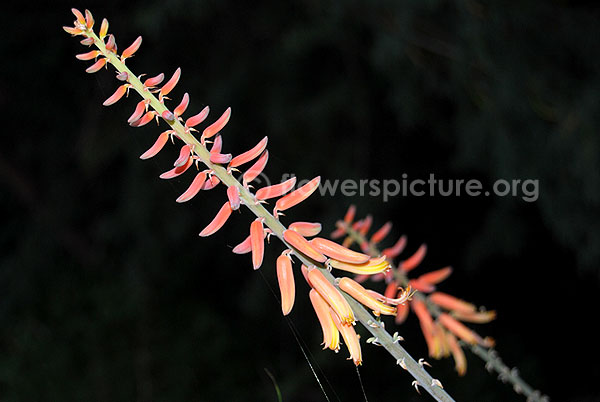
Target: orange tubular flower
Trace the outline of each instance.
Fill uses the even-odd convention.
[[[320,176],[317,176],[308,183],[289,194],[279,199],[276,204],[273,214],[276,217],[278,217],[278,212],[286,210],[300,203],[309,197],[318,187],[320,183]]]
[[[236,186],[229,186],[227,190],[227,194],[232,210],[236,210],[239,209],[241,202],[239,190],[240,189]]]
[[[229,167],[232,168],[239,166],[257,158],[266,148],[268,141],[268,137],[265,136],[257,145],[250,150],[243,153],[233,158],[231,162],[229,163]]]
[[[300,234],[293,230],[288,230],[283,231],[284,240],[291,246],[299,251],[308,257],[316,261],[322,263],[328,259],[315,248]]]
[[[292,177],[284,182],[274,185],[262,188],[256,191],[256,200],[264,200],[279,197],[287,193],[292,190],[296,182],[296,178]]]
[[[163,100],[164,96],[165,96],[172,91],[177,84],[181,75],[181,68],[177,68],[177,69],[173,75],[166,84],[164,84],[159,93],[159,100]]]
[[[323,334],[323,349],[328,348],[337,352],[340,346],[339,337],[339,332],[330,312],[331,310],[329,305],[320,295],[315,289],[311,289],[309,293],[309,297],[317,316],[321,326]]]
[[[383,256],[376,258],[372,258],[365,263],[361,264],[351,264],[336,260],[329,260],[328,265],[333,268],[357,274],[373,275],[379,273],[384,272],[389,269],[389,264]]]
[[[231,214],[232,210],[228,200],[221,208],[211,223],[204,229],[198,234],[202,237],[205,237],[215,233],[217,231],[223,226]]]
[[[366,289],[356,282],[348,277],[344,277],[339,280],[338,287],[359,302],[372,310],[374,315],[378,316],[382,314],[387,315],[396,315],[396,309],[395,307],[384,304],[368,293]]]
[[[160,152],[164,146],[167,142],[172,131],[173,130],[167,130],[159,135],[157,139],[150,149],[143,153],[139,158],[143,160],[151,158]]]
[[[399,264],[399,268],[404,272],[408,272],[413,269],[417,267],[422,261],[426,254],[427,248],[426,244],[422,244],[416,252],[410,257]]]
[[[288,228],[295,231],[301,235],[305,237],[310,237],[315,236],[320,233],[322,226],[320,223],[316,222],[315,223],[309,222],[295,222],[290,224]]]
[[[276,264],[278,281],[281,297],[281,303],[283,315],[288,315],[293,308],[295,297],[295,286],[291,259],[288,254],[289,250],[278,257]]]
[[[445,280],[451,275],[452,271],[452,267],[446,267],[441,269],[429,272],[418,277],[417,280],[433,285],[437,284]]]
[[[267,149],[262,155],[243,175],[243,185],[247,188],[249,183],[251,182],[262,173],[268,161],[269,153]]]
[[[382,254],[391,260],[401,254],[405,247],[407,242],[407,237],[403,234],[399,239],[392,247],[384,249],[382,252]]]
[[[252,258],[253,266],[255,270],[259,268],[262,264],[264,253],[264,231],[262,219],[258,218],[252,222],[250,229],[250,233],[252,252]]]
[[[491,338],[487,338],[483,339],[476,333],[446,313],[443,313],[438,316],[438,319],[443,326],[450,331],[456,336],[466,342],[472,344],[478,344],[485,347],[489,347],[493,346],[494,342]]]
[[[459,376],[465,376],[467,367],[466,358],[464,352],[460,346],[455,336],[449,332],[445,332],[446,340],[446,344],[448,345],[449,349],[452,354],[455,361],[455,368]]]
[[[351,325],[355,322],[354,313],[344,297],[325,277],[316,267],[307,271],[308,281],[310,284],[330,306],[337,314],[344,325]]]
[[[202,188],[206,182],[207,176],[208,171],[202,171],[197,174],[192,182],[186,191],[177,198],[176,202],[181,203],[186,202],[193,198]]]
[[[128,48],[123,51],[121,57],[121,61],[123,61],[128,58],[132,56],[138,50],[141,45],[142,41],[142,37],[138,35],[138,37]]]
[[[476,306],[472,304],[445,293],[441,292],[436,292],[429,295],[429,300],[441,307],[447,310],[456,312],[467,313],[467,314],[476,312]]]
[[[323,238],[318,237],[311,240],[310,242],[318,251],[327,256],[338,261],[353,264],[363,264],[369,261],[370,257],[371,256],[353,251],[334,242]]]
[[[221,117],[216,121],[205,129],[201,137],[201,141],[212,137],[221,131],[229,121],[231,114],[231,109],[232,108],[228,107]]]
[[[333,320],[337,328],[342,335],[343,338],[350,353],[350,359],[352,359],[355,365],[358,366],[362,364],[362,357],[360,344],[359,339],[353,327],[344,324],[337,315],[336,312],[330,309],[330,313]]]
[[[383,226],[372,235],[370,241],[372,244],[376,244],[382,241],[389,233],[392,227],[392,223],[390,222],[386,222]]]

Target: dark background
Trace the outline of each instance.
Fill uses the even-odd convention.
[[[403,233],[409,235],[408,254],[427,241],[430,252],[418,274],[450,264],[456,271],[439,289],[499,312],[497,322],[476,327],[481,334],[495,337],[501,358],[555,401],[594,401],[600,399],[597,331],[600,251],[599,10],[592,2],[381,1],[310,1],[243,4],[230,1],[73,2],[43,4],[12,2],[2,12],[0,99],[4,130],[0,152],[0,203],[2,215],[0,274],[0,401],[276,401],[275,389],[265,370],[273,375],[286,401],[325,401],[277,302],[274,262],[282,247],[276,240],[267,250],[263,267],[253,273],[249,256],[232,255],[231,248],[246,237],[252,216],[247,210],[235,215],[222,231],[205,240],[196,236],[223,203],[225,191],[220,187],[180,206],[173,201],[191,181],[190,174],[165,183],[157,176],[168,168],[178,151],[172,146],[151,162],[137,159],[160,132],[154,125],[134,130],[125,123],[137,101],[135,96],[107,109],[100,104],[117,88],[113,71],[86,75],[87,64],[73,57],[87,50],[61,30],[74,21],[69,7],[90,8],[98,24],[106,16],[121,51],[139,35],[145,37],[140,52],[127,64],[139,74],[171,73],[180,65],[184,74],[173,95],[177,102],[185,91],[190,93],[192,114],[210,103],[214,119],[229,105],[233,116],[224,133],[225,152],[241,153],[268,134],[270,158],[267,174],[275,181],[288,172],[302,179],[400,179],[403,172],[414,178],[480,179],[488,188],[497,179],[539,179],[539,200],[527,203],[519,197],[396,197],[384,203],[381,197],[314,196],[283,219],[321,221],[327,235],[352,202],[362,216],[372,212],[376,228],[389,219],[395,223],[388,245]],[[359,380],[345,350],[337,355],[320,349],[321,333],[307,298],[308,288],[297,275],[297,303],[290,317],[331,400],[362,400]],[[524,401],[486,371],[478,357],[468,354],[468,375],[458,379],[451,359],[433,362],[430,371],[458,401]],[[369,401],[428,400],[410,388],[412,378],[397,367],[384,350],[363,343],[364,364],[359,370]],[[416,358],[428,354],[414,315],[400,330],[407,349]]]

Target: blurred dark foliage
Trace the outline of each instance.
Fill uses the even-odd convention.
[[[409,235],[409,253],[426,241],[431,251],[419,273],[451,263],[456,273],[439,288],[498,311],[498,321],[476,329],[497,339],[498,351],[508,364],[518,366],[524,378],[557,401],[593,401],[600,397],[597,334],[600,247],[599,11],[594,2],[497,2],[425,1],[255,3],[191,1],[14,3],[4,6],[0,100],[5,125],[0,157],[2,228],[0,232],[0,401],[276,401],[275,389],[265,369],[273,374],[286,402],[325,400],[289,327],[294,326],[332,400],[362,400],[357,374],[345,353],[321,352],[319,327],[306,297],[308,289],[298,274],[298,300],[289,322],[281,317],[273,264],[282,247],[274,241],[258,274],[251,269],[250,258],[229,252],[247,234],[251,216],[247,211],[233,217],[224,230],[205,240],[196,236],[224,201],[221,188],[179,206],[173,201],[189,183],[189,175],[166,183],[157,178],[177,154],[173,147],[148,163],[137,159],[159,133],[157,127],[131,128],[125,123],[137,100],[130,98],[108,109],[100,105],[118,86],[111,71],[88,76],[74,54],[85,50],[60,28],[73,22],[69,7],[90,8],[98,22],[106,16],[122,50],[140,34],[145,38],[139,53],[128,63],[137,73],[170,73],[180,65],[184,73],[173,98],[190,91],[193,112],[210,103],[214,117],[230,105],[234,115],[224,134],[225,151],[239,154],[267,134],[270,140],[269,176],[274,182],[287,172],[307,180],[319,174],[326,179],[399,179],[404,172],[411,178],[477,178],[489,187],[497,179],[539,179],[539,200],[527,203],[518,197],[395,197],[387,202],[375,197],[316,196],[293,210],[283,220],[321,220],[327,234],[352,202],[362,215],[373,213],[376,225],[393,220],[393,236]],[[433,362],[430,371],[458,401],[522,400],[485,371],[481,361],[469,354],[467,377],[457,378],[451,359]],[[365,344],[361,377],[369,400],[428,400],[410,388],[411,380],[384,351]],[[417,358],[427,353],[414,316],[400,330],[408,350]]]

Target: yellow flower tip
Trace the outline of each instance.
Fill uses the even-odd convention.
[[[378,300],[373,296],[361,285],[352,279],[347,277],[339,279],[338,285],[340,289],[362,304],[370,308],[377,317],[381,314],[388,315],[395,315],[397,310],[395,307],[387,305]]]
[[[323,334],[323,340],[322,344],[324,349],[328,348],[337,352],[339,349],[339,332],[330,313],[330,306],[320,295],[316,290],[312,289],[309,293],[309,297],[321,326]]]
[[[310,284],[321,296],[337,314],[343,324],[348,325],[352,325],[355,321],[354,313],[344,297],[325,277],[318,268],[313,268],[308,270],[307,275],[308,281]]]
[[[345,343],[350,353],[350,359],[352,359],[355,365],[358,366],[362,364],[362,356],[359,338],[354,329],[352,325],[347,325],[343,322],[340,319],[336,312],[330,309],[330,313],[333,320],[339,332],[341,333]]]
[[[341,261],[335,259],[331,259],[329,263],[330,267],[333,268],[357,274],[373,275],[379,273],[385,272],[389,270],[389,264],[384,256],[380,256],[382,257],[372,258],[367,262],[360,264],[352,264],[347,262]]]

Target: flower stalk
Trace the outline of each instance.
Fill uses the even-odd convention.
[[[463,340],[459,341],[460,346],[467,347],[477,356],[485,362],[485,368],[490,372],[496,372],[500,381],[511,384],[515,393],[525,396],[528,402],[548,402],[549,398],[532,387],[521,378],[517,368],[509,368],[499,357],[497,351],[493,349],[493,344],[487,347],[483,339],[479,342],[475,341],[470,342]],[[360,225],[352,224],[355,212],[354,206],[351,206],[345,219],[337,222],[337,229],[334,233],[336,237],[347,236],[346,243],[355,243],[359,245],[364,253],[374,256],[386,255],[386,250],[382,253],[376,246],[382,239],[382,237],[373,235],[369,241],[366,236],[366,232],[360,231]],[[421,306],[426,309],[429,316],[436,318],[448,319],[449,315],[443,311],[439,304],[441,300],[435,303],[436,299],[448,300],[447,294],[435,293],[428,296],[420,292],[412,296],[419,307],[414,312],[420,311]],[[414,262],[418,259],[420,263],[424,256],[423,251],[427,247],[421,246],[415,254],[399,264],[401,267],[403,263],[410,268],[404,270],[395,266],[389,261],[393,278],[400,286],[410,286],[411,281],[405,273],[418,266]],[[474,306],[461,300],[453,298],[454,306],[466,313],[472,310]],[[388,260],[392,259],[391,255],[396,255],[400,253],[406,242],[406,236],[402,236],[394,248],[399,244],[403,245],[389,256]],[[447,269],[442,269],[441,276],[445,279],[449,274]],[[477,313],[493,318],[493,312]],[[451,343],[456,341],[452,334],[448,333],[453,339],[447,344],[452,349]],[[464,356],[455,356],[455,359],[464,359]],[[390,228],[386,223],[383,228]],[[425,274],[420,277],[426,276],[431,274]],[[432,339],[426,339],[429,343]],[[370,222],[370,218],[365,219]]]
[[[219,119],[203,131],[200,142],[192,133],[193,127],[199,124],[207,117],[208,109],[190,118],[183,124],[179,117],[186,109],[189,98],[186,93],[183,101],[173,113],[165,105],[163,96],[170,92],[179,79],[181,71],[177,70],[173,78],[168,81],[160,92],[158,98],[153,94],[160,91],[155,87],[165,78],[162,74],[142,82],[125,64],[125,59],[132,56],[138,49],[141,43],[140,37],[119,57],[116,51],[115,37],[108,33],[108,23],[103,20],[99,38],[93,31],[93,18],[87,9],[84,16],[74,8],[73,12],[77,18],[73,27],[65,27],[67,33],[84,36],[83,44],[96,46],[98,50],[84,60],[98,59],[86,72],[95,73],[110,64],[116,69],[118,80],[126,81],[105,104],[113,104],[132,88],[143,98],[128,122],[135,127],[140,127],[155,119],[158,123],[161,119],[169,125],[170,129],[161,135],[150,151],[142,155],[143,159],[154,155],[165,145],[167,137],[174,135],[185,143],[172,170],[163,174],[162,178],[171,178],[183,173],[195,162],[200,162],[208,168],[208,172],[200,172],[197,185],[191,192],[197,192],[198,188],[209,189],[222,182],[228,189],[234,188],[230,195],[236,199],[237,205],[243,204],[257,217],[255,227],[263,226],[271,236],[277,236],[303,265],[317,270],[329,284],[337,289],[336,279],[327,268],[319,253],[308,255],[302,250],[313,245],[305,244],[296,236],[297,232],[286,228],[277,218],[279,212],[288,209],[306,199],[318,187],[318,180],[314,179],[303,187],[278,200],[273,215],[260,203],[249,189],[248,184],[264,168],[268,155],[267,151],[262,152],[266,143],[259,147],[263,156],[245,173],[241,184],[231,173],[231,166],[225,168],[220,164],[229,162],[232,158],[224,158],[219,150],[212,152],[206,148],[206,139],[213,138],[229,120],[231,112],[228,108]],[[379,345],[383,347],[396,359],[397,363],[414,377],[413,385],[423,388],[438,401],[454,401],[441,386],[440,381],[431,377],[418,362],[414,360],[398,342],[399,337],[390,335],[379,321],[358,302],[344,292],[340,292],[350,307],[356,319],[373,335]],[[361,361],[358,340],[351,325],[343,320],[335,324],[344,326],[341,332],[346,339],[357,366]],[[201,235],[208,235],[223,225],[231,213],[231,201],[228,201]],[[262,237],[256,228],[256,234],[250,236],[253,254],[257,248],[254,244]],[[255,269],[262,263],[262,256],[252,256]],[[189,200],[193,195],[186,192],[184,197],[177,200],[181,202]]]

